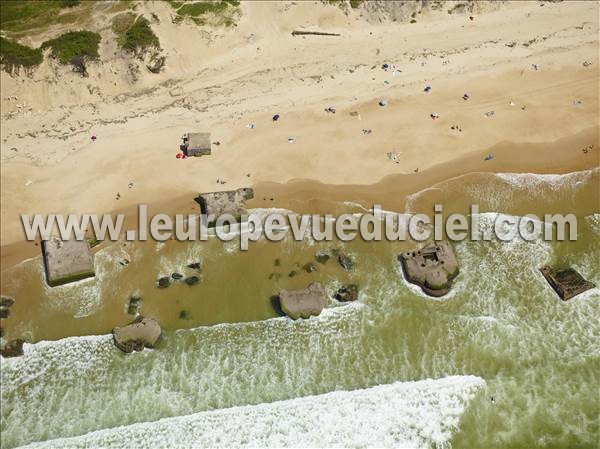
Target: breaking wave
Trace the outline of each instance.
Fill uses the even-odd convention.
[[[397,447],[415,448],[444,447],[457,427],[466,405],[485,384],[480,377],[462,376],[412,382],[400,382],[352,391],[340,391],[271,403],[218,410],[103,430],[74,438],[53,440],[27,446],[29,448],[91,448],[98,449],[123,448],[134,442],[137,448],[182,447],[190,448],[213,447]]]

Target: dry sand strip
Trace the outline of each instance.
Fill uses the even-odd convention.
[[[34,443],[23,447],[30,448],[113,449],[129,447],[147,448],[256,447],[395,447],[415,448],[443,447],[458,428],[459,421],[468,404],[485,386],[484,380],[474,376],[453,376],[434,380],[424,380],[412,382],[397,382],[354,391],[340,391],[271,403],[222,409],[97,431],[81,436]]]

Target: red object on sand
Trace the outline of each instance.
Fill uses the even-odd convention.
[[[181,153],[177,153],[176,156],[177,159],[181,159],[183,156],[183,154]]]

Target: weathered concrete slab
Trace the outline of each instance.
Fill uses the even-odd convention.
[[[279,297],[281,310],[287,315],[293,319],[304,318],[308,318],[311,316],[316,316],[320,314],[326,303],[326,295],[324,287],[319,283],[314,282],[308,285],[306,289],[290,290],[280,290]]]
[[[189,156],[202,156],[211,154],[211,133],[189,133],[183,138],[182,150]]]
[[[228,214],[234,216],[238,222],[242,215],[248,214],[244,202],[254,197],[253,188],[239,188],[241,189],[226,191],[202,193],[195,199],[199,204],[201,209],[201,213],[207,215],[214,215],[215,219],[207,225],[212,226],[220,215]]]
[[[425,293],[431,296],[438,297],[442,296],[448,293],[453,279],[458,275],[459,270],[457,260],[450,245],[444,242],[434,242],[419,250],[411,251],[400,254],[398,257],[402,265],[404,275],[407,281],[420,286]]]
[[[42,252],[45,268],[47,283],[52,287],[95,276],[94,267],[94,257],[86,240],[77,241],[76,239],[64,241],[57,237],[52,237],[47,241],[42,241]]]
[[[123,327],[115,327],[112,332],[115,344],[118,348],[127,353],[134,351],[142,351],[144,347],[153,348],[156,344],[161,334],[161,329],[157,321],[152,318],[144,318],[140,317],[128,325]]]
[[[571,268],[556,270],[548,266],[544,266],[540,270],[543,275],[562,300],[566,301],[596,286],[595,285],[581,276],[577,271]]]

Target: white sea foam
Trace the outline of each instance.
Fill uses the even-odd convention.
[[[593,233],[593,234],[597,236],[600,235],[600,213],[595,213],[593,214],[585,217],[585,219],[587,223],[591,229]]]
[[[40,285],[44,286],[46,298],[44,305],[50,308],[72,314],[76,319],[88,316],[99,310],[102,306],[102,299],[104,295],[109,294],[113,286],[110,282],[105,282],[115,271],[125,268],[118,261],[131,260],[132,256],[122,246],[119,241],[97,252],[94,257],[94,264],[95,276],[52,288],[47,284],[42,259],[38,258],[33,261],[33,268],[38,274]]]
[[[354,391],[340,391],[270,403],[210,411],[97,431],[78,437],[51,440],[24,446],[30,448],[124,448],[133,445],[138,448],[267,447],[408,447],[413,448],[444,447],[458,426],[460,418],[468,403],[485,385],[483,379],[473,376],[455,376],[434,380],[424,380],[413,382],[397,382]]]
[[[598,173],[599,168],[564,174],[505,173],[485,174],[505,184],[504,187],[497,182],[468,182],[464,185],[460,180],[469,179],[474,173],[457,176],[407,196],[406,201],[405,211],[409,213],[413,210],[414,203],[422,196],[432,192],[442,192],[452,188],[458,183],[459,193],[470,198],[473,203],[485,204],[487,208],[495,210],[502,210],[510,206],[514,201],[515,195],[524,192],[534,195],[545,194],[548,188],[555,192],[561,191],[573,196],[583,187],[589,183],[591,178]]]
[[[364,210],[366,213],[367,209],[360,204],[356,202],[348,201],[344,201],[343,203],[345,206],[358,208]]]
[[[494,176],[520,189],[526,188],[534,191],[540,187],[548,187],[553,190],[557,190],[566,187],[573,189],[577,189],[589,180],[598,169],[592,169],[564,174],[545,174],[523,173],[498,173]]]
[[[97,335],[93,336],[71,337],[55,341],[41,341],[33,344],[25,343],[23,347],[24,354],[22,357],[8,358],[0,357],[2,365],[0,372],[0,378],[2,386],[2,393],[6,394],[29,383],[34,379],[41,378],[48,370],[53,369],[57,366],[68,366],[69,370],[64,370],[65,380],[76,380],[89,369],[97,369],[103,360],[109,360],[113,348],[111,335]]]

